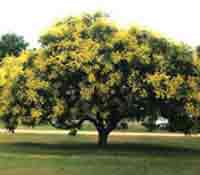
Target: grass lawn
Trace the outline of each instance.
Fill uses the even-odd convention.
[[[140,124],[135,122],[130,122],[128,123],[129,127],[129,128],[124,130],[120,130],[116,129],[116,131],[127,132],[148,132],[146,128]],[[94,124],[92,124],[88,122],[89,123],[84,123],[84,124],[80,130],[83,131],[92,131],[96,130],[94,126],[92,125]],[[33,128],[33,129],[46,130],[54,130],[55,128],[50,125],[40,125],[38,126]],[[20,125],[19,127],[18,125],[18,129],[32,129],[32,128],[25,126]],[[166,131],[162,131],[158,129],[152,132],[168,132]],[[4,128],[3,124],[4,123],[0,122],[0,128]]]
[[[200,139],[187,136],[183,138],[153,137],[146,137],[142,136],[132,137],[123,136],[113,137],[109,139],[109,144],[107,148],[101,149],[96,146],[96,136],[76,136],[76,137],[65,135],[24,135],[22,134],[18,135],[0,134],[0,174],[4,175],[61,175],[129,175],[198,175],[200,172]]]

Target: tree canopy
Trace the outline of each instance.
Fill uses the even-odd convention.
[[[8,56],[19,56],[20,52],[26,49],[28,45],[28,44],[24,39],[22,36],[19,36],[14,33],[8,33],[3,35],[2,35],[0,39],[0,61],[3,57]]]
[[[42,47],[35,51],[26,51],[21,54],[13,61],[12,57],[6,57],[3,61],[0,68],[0,86],[1,90],[0,99],[0,115],[9,130],[14,130],[18,123],[30,125],[36,125],[43,121],[47,121],[55,127],[65,129],[80,128],[84,121],[89,121],[94,124],[99,134],[99,144],[104,146],[107,142],[107,138],[110,132],[115,129],[118,123],[125,118],[131,118],[137,120],[142,120],[147,116],[155,118],[160,115],[170,119],[193,116],[198,118],[200,114],[199,107],[200,102],[199,79],[199,59],[195,56],[191,47],[185,44],[172,41],[162,36],[142,28],[134,26],[126,29],[115,24],[105,15],[97,13],[93,15],[87,14],[76,17],[69,17],[58,22],[51,27],[46,33],[41,36],[40,40]]]

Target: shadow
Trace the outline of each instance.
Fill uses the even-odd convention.
[[[7,144],[9,143],[4,143],[0,145],[0,152],[9,153],[19,153],[26,154],[55,155],[67,156],[78,155],[96,156],[115,155],[121,156],[142,155],[147,155],[168,156],[172,157],[177,156],[200,156],[200,149],[194,148],[189,148],[177,146],[170,146],[162,144],[137,143],[125,143],[115,144],[111,143],[104,148],[99,148],[96,144],[90,143],[66,143],[52,144],[32,142],[17,142],[19,143]]]

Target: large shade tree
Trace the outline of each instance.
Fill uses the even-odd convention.
[[[1,90],[0,99],[0,115],[9,130],[14,130],[18,123],[21,123],[34,126],[46,120],[55,127],[64,129],[79,128],[85,121],[89,121],[94,124],[99,135],[98,145],[106,145],[109,133],[113,131],[121,120],[125,118],[131,118],[139,120],[143,120],[145,116],[150,116],[154,118],[161,114],[165,117],[169,118],[173,121],[173,117],[187,117],[191,114],[197,117],[199,116],[199,102],[200,98],[199,89],[199,61],[193,55],[193,51],[189,46],[166,39],[157,34],[152,33],[138,27],[132,27],[128,29],[124,29],[112,23],[110,19],[104,15],[97,13],[93,15],[86,14],[79,17],[69,17],[53,25],[40,39],[42,48],[32,52],[24,52],[12,62],[12,58],[5,58],[0,68],[0,86]]]

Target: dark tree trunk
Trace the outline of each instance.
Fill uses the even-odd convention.
[[[108,142],[108,138],[109,134],[105,132],[102,132],[102,131],[98,133],[98,145],[101,147],[105,147],[106,146]]]

